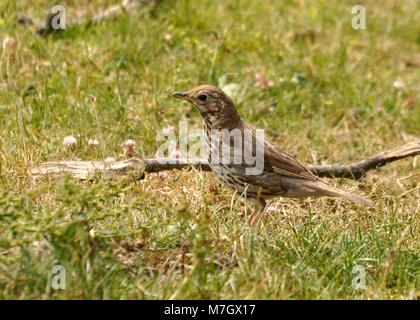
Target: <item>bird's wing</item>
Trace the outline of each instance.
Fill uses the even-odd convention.
[[[294,158],[270,143],[262,136],[257,134],[256,131],[244,125],[244,129],[251,129],[254,140],[253,148],[257,154],[258,150],[258,144],[264,146],[264,171],[271,172],[286,176],[314,181],[322,181],[314,175],[303,165],[299,161]]]
[[[267,171],[295,178],[298,178],[316,181],[320,180],[312,174],[308,169],[297,160],[283,151],[266,141],[264,143],[264,170]]]
[[[243,124],[244,149],[252,149],[252,154],[258,157],[258,154],[262,154],[261,150],[263,147],[264,161],[264,171],[273,173],[285,176],[313,181],[322,181],[311,173],[307,168],[294,158],[270,143],[264,138],[263,132],[258,132],[254,129]],[[246,134],[247,129],[251,133],[252,141],[248,141]]]

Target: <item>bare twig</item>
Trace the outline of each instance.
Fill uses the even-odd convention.
[[[420,154],[420,140],[418,140],[393,149],[350,164],[344,165],[339,164],[333,165],[321,165],[323,166],[312,165],[308,166],[315,175],[322,177],[335,177],[355,179],[359,179],[364,176],[367,171],[381,167],[389,163],[408,157],[412,157]]]
[[[95,172],[99,172],[104,179],[112,179],[133,174],[135,178],[142,179],[145,173],[153,173],[167,170],[178,169],[182,169],[186,167],[194,167],[206,171],[210,170],[209,164],[206,160],[164,159],[154,158],[148,159],[132,158],[127,160],[111,162],[95,161],[61,161],[47,162],[32,170],[33,177],[38,179],[45,176],[53,178],[67,173],[80,180],[89,180]],[[412,157],[420,154],[420,140],[419,140],[388,151],[381,153],[360,161],[346,165],[337,164],[333,165],[309,165],[308,168],[316,175],[320,177],[335,177],[355,179],[360,179],[369,170],[381,167],[388,163],[409,157]]]

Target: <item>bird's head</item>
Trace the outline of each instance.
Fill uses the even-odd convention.
[[[173,97],[186,100],[190,102],[198,109],[204,120],[211,128],[221,129],[226,128],[230,129],[239,127],[242,122],[230,97],[225,94],[221,89],[210,85],[202,85],[185,92],[177,92],[172,94]]]

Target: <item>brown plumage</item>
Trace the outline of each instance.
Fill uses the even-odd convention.
[[[251,217],[251,224],[258,221],[266,206],[266,199],[280,196],[293,198],[329,196],[346,198],[358,204],[371,205],[371,201],[357,195],[352,194],[330,186],[315,176],[304,166],[294,158],[268,142],[262,137],[258,135],[255,129],[248,128],[242,121],[231,99],[219,88],[208,85],[201,85],[187,92],[173,93],[173,97],[187,100],[197,107],[203,119],[210,166],[215,174],[227,185],[243,196],[256,201],[258,210]],[[254,162],[250,162],[249,154],[256,155]],[[255,171],[250,170],[258,167],[258,160],[260,160],[262,167]],[[261,158],[258,158],[259,149],[264,151],[260,153]],[[239,140],[243,142],[237,144]]]

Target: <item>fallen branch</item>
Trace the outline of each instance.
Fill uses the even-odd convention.
[[[118,15],[126,13],[131,13],[146,5],[151,4],[155,5],[161,0],[125,0],[118,4],[113,5],[101,12],[92,16],[83,16],[70,19],[72,18],[66,20],[66,29],[70,27],[81,25],[90,25],[108,20]],[[18,23],[28,26],[34,26],[35,30],[38,35],[45,36],[51,33],[64,30],[60,29],[53,29],[52,22],[56,14],[50,12],[44,21],[35,21],[26,15],[24,14],[17,17]]]
[[[139,179],[143,179],[145,173],[154,173],[167,170],[178,169],[182,169],[186,167],[195,167],[205,171],[210,171],[210,168],[206,160],[190,160],[188,163],[186,160],[165,158],[165,159],[154,158],[150,159],[131,158],[126,160],[118,161],[56,161],[43,163],[38,167],[32,169],[31,172],[34,178],[37,179],[47,176],[49,178],[55,178],[64,174],[69,174],[75,178],[81,180],[90,180],[96,173],[100,173],[104,179],[114,179],[132,174]]]
[[[389,163],[409,157],[413,157],[420,154],[420,140],[418,140],[373,156],[347,165],[338,164],[332,165],[311,165],[307,167],[316,175],[320,177],[328,177],[332,178],[337,177],[342,178],[359,179],[363,177],[367,171],[381,167]]]
[[[53,178],[65,174],[69,174],[80,180],[91,180],[95,173],[99,173],[105,179],[114,179],[132,174],[137,179],[142,179],[145,173],[153,173],[167,170],[178,169],[182,169],[186,167],[194,167],[206,171],[211,171],[207,161],[198,159],[193,160],[177,159],[160,159],[156,158],[148,159],[132,158],[127,160],[110,162],[98,161],[61,161],[47,162],[42,164],[38,167],[31,170],[32,175],[36,179],[44,177]],[[316,175],[320,177],[334,177],[355,179],[359,179],[364,176],[367,171],[378,168],[394,161],[409,157],[413,157],[420,154],[420,140],[399,147],[347,165],[338,164],[332,165],[309,165],[308,168]]]

